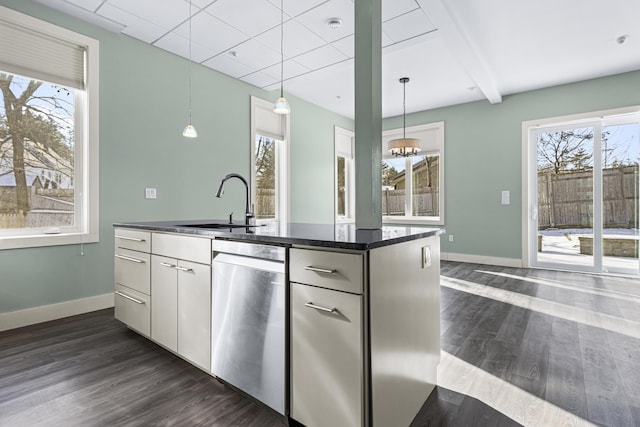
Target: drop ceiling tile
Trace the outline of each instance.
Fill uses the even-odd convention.
[[[218,55],[204,62],[203,65],[233,77],[238,78],[249,74],[255,70],[237,61],[227,53]]]
[[[253,70],[259,70],[280,62],[281,58],[280,53],[266,46],[255,39],[251,39],[247,41],[233,48],[233,49],[238,55],[235,60],[249,67]]]
[[[193,16],[191,24],[192,26],[192,40],[196,43],[206,46],[216,55],[247,40],[247,36],[238,30],[204,12],[200,12]],[[189,22],[188,20],[174,30],[175,33],[184,38],[188,39],[189,35]]]
[[[284,9],[285,13],[290,16],[295,17],[317,6],[325,3],[330,0],[283,0]],[[280,0],[269,0],[269,2],[279,8],[280,6]]]
[[[331,44],[335,47],[348,57],[353,58],[355,54],[355,49],[354,44],[355,38],[353,34],[349,36],[344,38],[336,41]]]
[[[155,42],[153,45],[185,58],[189,58],[189,40],[178,35],[173,32],[167,34]],[[191,57],[193,61],[198,63],[212,57],[215,53],[210,49],[192,41],[191,46]]]
[[[203,9],[207,7],[213,3],[218,0],[192,0],[192,4],[195,10],[195,6],[199,9]],[[188,3],[189,3],[189,0],[183,0]]]
[[[258,87],[263,88],[269,85],[272,85],[278,82],[280,80],[260,71],[243,77],[239,80],[241,80]]]
[[[310,72],[309,68],[302,65],[293,60],[288,60],[284,62],[284,80]],[[275,77],[279,82],[280,78],[280,64],[276,64],[261,71],[266,74],[270,76]]]
[[[238,0],[218,0],[205,9],[206,12],[225,22],[246,34],[252,37],[274,27],[279,25],[281,18],[280,9],[276,7],[266,0],[243,0],[240,6]]]
[[[293,57],[317,48],[326,43],[318,36],[299,23],[295,20],[290,20],[284,24],[284,53],[285,57]],[[280,51],[280,26],[278,26],[254,38],[267,46],[278,52]]]
[[[144,20],[120,8],[107,3],[98,10],[97,14],[101,16],[124,25],[125,27],[122,31],[122,33],[143,41],[147,43],[151,43],[167,32],[167,30],[150,22]]]
[[[90,24],[104,29],[111,32],[120,33],[124,26],[120,23],[98,15],[82,7],[67,2],[63,0],[34,0],[35,2],[68,15],[79,19]]]
[[[331,42],[353,34],[354,30],[354,3],[350,0],[331,0],[317,7],[312,9],[296,18],[297,21],[326,41]],[[339,18],[342,22],[340,28],[334,29],[330,28],[328,23],[331,18]]]
[[[67,2],[81,7],[90,11],[95,12],[98,7],[102,4],[102,0],[67,0]]]
[[[419,6],[415,0],[382,0],[382,20],[383,22],[419,8]]]
[[[189,15],[189,3],[182,0],[162,0],[162,4],[160,7],[157,0],[108,0],[108,4],[110,4],[128,12],[138,17],[168,30],[172,29],[187,19]]]
[[[312,70],[318,69],[323,67],[343,61],[349,58],[348,56],[332,45],[326,45],[319,48],[296,57],[295,60],[300,64]]]
[[[436,29],[429,19],[425,14],[421,8],[387,21],[382,24],[382,31],[395,42],[399,42],[416,36],[430,32]]]

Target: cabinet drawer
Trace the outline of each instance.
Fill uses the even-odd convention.
[[[294,283],[291,287],[291,412],[292,418],[306,425],[327,427],[340,426],[362,426],[364,402],[363,365],[362,296],[353,294]]]
[[[150,232],[119,228],[115,230],[115,247],[134,250],[144,252],[150,252],[151,244],[151,234]]]
[[[210,265],[212,260],[211,239],[169,234],[154,233],[153,239],[152,252],[155,254],[180,259],[187,260]]]
[[[115,288],[115,318],[126,324],[131,328],[146,336],[150,336],[150,299],[149,295],[142,293],[116,283]]]
[[[293,248],[290,251],[290,280],[296,282],[354,293],[363,293],[363,255]]]
[[[150,294],[150,254],[119,248],[115,248],[115,273],[114,275],[116,284],[122,285],[146,294]]]

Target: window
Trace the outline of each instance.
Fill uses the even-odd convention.
[[[68,244],[98,241],[98,42],[94,40],[0,6],[0,160],[0,249]]]
[[[345,223],[355,221],[355,174],[354,151],[354,133],[345,129],[335,127],[334,141],[335,147],[335,219],[336,223]]]
[[[251,194],[257,220],[274,220],[284,222],[288,221],[288,165],[289,115],[280,115],[272,112],[273,103],[251,96],[251,132],[252,136],[251,147]]]
[[[421,146],[420,155],[408,157],[393,157],[386,148],[390,140],[403,137],[403,129],[396,129],[383,132],[382,189],[382,207],[383,223],[419,223],[439,225],[444,224],[444,122],[435,123],[406,128],[406,136],[419,139]]]

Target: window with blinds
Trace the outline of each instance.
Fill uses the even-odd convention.
[[[275,220],[287,222],[288,218],[288,151],[289,115],[281,115],[273,112],[273,103],[251,96],[251,132],[252,136],[251,149],[251,192],[256,220]]]
[[[98,42],[85,36],[0,6],[0,118],[0,249],[66,244],[98,241],[98,160]]]

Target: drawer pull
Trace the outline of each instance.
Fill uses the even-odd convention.
[[[135,238],[123,236],[116,235],[115,238],[137,242],[143,243],[141,242],[146,242],[146,240],[144,239]]]
[[[188,268],[179,266],[176,266],[175,268],[180,271],[187,272],[193,272],[193,270],[192,268]]]
[[[120,291],[115,291],[115,294],[130,300],[136,303],[136,304],[140,304],[142,305],[146,304],[146,302],[130,296]]]
[[[160,262],[160,265],[165,267],[172,268],[176,268],[176,265],[171,264],[163,262]]]
[[[120,255],[116,254],[115,257],[121,259],[137,263],[145,263],[145,261],[143,260],[122,255]]]
[[[338,310],[335,308],[328,308],[316,305],[311,302],[308,302],[304,304],[306,307],[334,314],[338,314]]]
[[[319,273],[334,274],[338,271],[334,269],[329,269],[317,267],[309,266],[305,266],[304,269],[308,271],[319,272]]]

